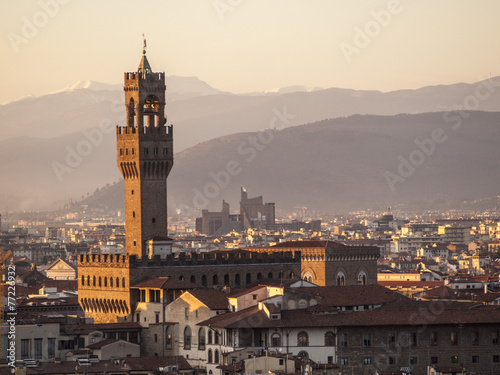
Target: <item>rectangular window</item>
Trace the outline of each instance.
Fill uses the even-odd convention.
[[[154,149],[154,155],[157,156],[158,154],[158,149],[156,146]]]
[[[137,313],[136,316],[136,322],[140,322],[140,313]]]
[[[340,358],[340,365],[345,366],[349,365],[348,364],[348,359],[347,357],[344,357]]]
[[[156,334],[154,334],[154,342],[157,342],[158,340],[158,335]]]
[[[189,318],[189,308],[185,308],[185,320],[188,320]]]
[[[451,363],[458,363],[458,356],[452,356],[451,359]]]
[[[370,357],[364,357],[363,362],[364,365],[371,365],[372,363],[372,358]]]
[[[129,151],[127,147],[125,150],[125,154],[128,155],[129,155]]]
[[[38,339],[34,339],[34,343],[35,359],[41,359],[42,357],[42,339],[40,338],[36,338]]]
[[[332,364],[333,362],[333,356],[328,356],[327,359],[328,364]]]
[[[500,363],[500,355],[493,355],[492,360],[493,363]]]
[[[279,365],[282,366],[284,365],[284,360],[283,359],[279,359]]]
[[[155,218],[152,218],[152,223],[155,223],[156,222]]]
[[[389,357],[388,361],[390,365],[392,365],[396,364],[396,357]]]
[[[472,356],[472,363],[479,363],[479,356]]]
[[[388,332],[388,345],[390,346],[395,344],[396,334],[394,332],[390,332],[389,334]]]
[[[498,345],[499,343],[499,333],[498,331],[494,331],[493,333],[492,331],[492,344],[494,345]]]
[[[163,155],[167,155],[168,154],[168,150],[165,146],[163,149]]]
[[[472,334],[472,345],[479,345],[479,333],[478,331],[474,331]]]
[[[157,323],[158,325],[160,318],[160,314],[159,312],[155,312],[155,323]]]
[[[55,357],[55,338],[48,338],[48,358],[50,359]]]
[[[438,364],[438,357],[434,356],[435,357],[431,357],[430,360],[431,364]]]
[[[364,347],[371,347],[371,334],[364,334],[363,337],[363,343]]]
[[[347,347],[348,345],[348,334],[345,333],[341,335],[341,339],[340,344],[341,347]]]
[[[410,363],[411,365],[415,365],[419,362],[418,361],[417,357],[413,356],[414,357],[410,357]]]
[[[120,156],[124,155],[123,154],[123,150],[124,149],[120,148]]]
[[[21,339],[21,359],[27,359],[29,358],[30,350],[29,351],[30,345],[30,340],[28,339]]]
[[[438,344],[438,336],[437,332],[430,332],[430,345],[433,346],[437,346]]]
[[[144,155],[148,155],[149,151],[147,147],[145,147],[144,150]]]
[[[458,332],[454,331],[450,332],[450,345],[455,346],[459,345],[458,344]]]
[[[136,154],[135,153],[135,149],[133,147],[131,150],[132,155]]]
[[[416,347],[418,342],[417,339],[417,334],[418,333],[414,332],[410,334],[410,344],[412,347]]]

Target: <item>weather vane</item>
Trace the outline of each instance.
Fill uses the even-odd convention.
[[[146,49],[147,45],[145,35],[144,33],[142,34],[143,38],[143,53],[145,56],[146,52]]]

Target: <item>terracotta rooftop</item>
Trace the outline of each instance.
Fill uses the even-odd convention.
[[[396,292],[377,284],[372,285],[343,286],[341,287],[336,286],[314,287],[293,288],[291,291],[295,290],[304,293],[320,296],[321,298],[321,305],[326,306],[345,306],[368,305],[377,305],[387,303],[393,301],[408,298]]]
[[[92,349],[100,349],[103,347],[108,345],[119,341],[124,341],[122,340],[111,338],[107,338],[107,339],[88,345],[87,348]]]
[[[228,296],[225,292],[218,290],[202,289],[198,289],[200,290],[195,290],[188,292],[196,298],[206,305],[206,306],[212,310],[228,310]]]
[[[163,367],[176,365],[179,370],[192,370],[191,366],[183,356],[146,356],[142,357],[127,357],[123,360],[131,371],[148,370],[154,370]]]
[[[228,298],[237,298],[239,297],[253,292],[267,287],[266,285],[255,285],[255,286],[248,288],[240,290],[240,289],[233,292],[228,295]]]

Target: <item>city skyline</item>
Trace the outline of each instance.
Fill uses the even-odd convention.
[[[494,1],[474,2],[466,0],[441,2],[398,0],[347,3],[338,1],[297,1],[251,2],[222,0],[189,2],[175,1],[166,3],[153,1],[144,6],[135,1],[97,3],[60,0],[42,0],[19,3],[4,3],[0,26],[3,35],[0,44],[5,56],[0,65],[3,71],[12,72],[5,77],[0,103],[5,103],[30,94],[39,95],[61,89],[81,80],[119,84],[122,76],[115,72],[135,70],[136,58],[142,47],[142,34],[145,33],[150,48],[148,52],[153,70],[165,71],[167,75],[196,76],[217,89],[235,93],[258,92],[296,85],[325,88],[334,87],[388,91],[462,82],[469,83],[500,74],[494,67],[500,63],[500,52],[491,47],[490,38],[500,32],[500,27],[494,18],[500,9],[500,4]]]

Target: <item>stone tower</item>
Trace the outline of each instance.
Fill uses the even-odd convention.
[[[166,181],[173,164],[173,125],[166,126],[165,107],[165,93],[166,89],[164,72],[156,73],[152,72],[145,49],[137,72],[129,72],[124,74],[125,103],[127,118],[126,126],[117,126],[117,164],[125,182],[125,213],[126,235],[126,254],[141,257],[151,256],[146,243],[152,240],[161,242],[167,240],[167,188]]]

